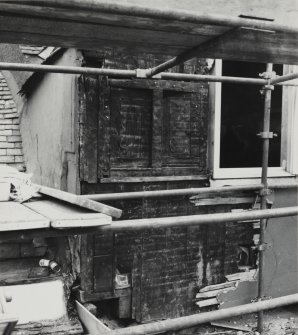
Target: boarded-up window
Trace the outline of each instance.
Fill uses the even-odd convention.
[[[80,163],[89,174],[85,174],[81,167],[81,180],[89,182],[96,182],[107,178],[140,177],[200,175],[206,175],[207,130],[208,94],[207,84],[146,80],[137,80],[102,80],[96,84],[98,92],[94,89],[82,95],[88,102],[80,105],[86,109],[80,112],[88,116],[82,118],[90,122],[81,125],[82,131],[81,146],[83,153],[92,152],[92,157],[81,156],[85,160]],[[90,175],[90,171],[96,171],[96,176]],[[81,85],[83,90],[90,85]],[[89,108],[92,103],[94,108]],[[97,133],[94,132],[97,126]]]

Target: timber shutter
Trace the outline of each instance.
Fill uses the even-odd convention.
[[[81,161],[81,180],[93,183],[99,180],[105,180],[129,177],[145,177],[181,175],[206,175],[208,93],[207,84],[136,79],[137,80],[101,80],[93,83],[96,88],[85,94],[85,104],[81,104],[85,110],[80,112],[86,114],[85,121],[81,123],[82,128],[81,149],[84,149],[81,155],[83,160],[89,159],[89,162]],[[90,86],[90,78],[84,78],[85,84],[80,86],[84,89]],[[86,157],[86,152],[90,152],[90,158]],[[98,129],[96,134],[95,127]]]

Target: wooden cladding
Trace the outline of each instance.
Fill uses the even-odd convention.
[[[152,92],[148,90],[139,89],[117,88],[111,88],[110,99],[111,110],[110,125],[110,129],[105,129],[110,132],[110,168],[125,167],[149,167],[150,162],[152,118],[151,112],[152,108]]]
[[[80,152],[81,180],[91,183],[95,183],[99,180],[103,181],[107,178],[178,175],[195,175],[206,174],[207,130],[208,98],[208,90],[206,84],[164,81],[144,80],[108,80],[85,76],[80,79]]]

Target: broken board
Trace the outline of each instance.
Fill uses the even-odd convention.
[[[100,213],[96,213],[77,206],[67,204],[60,201],[48,200],[40,200],[42,201],[28,202],[25,206],[44,216],[50,220],[51,227],[56,228],[63,228],[86,227],[95,227],[100,226],[107,225],[111,224],[112,220],[111,216],[104,214]]]
[[[24,230],[29,229],[50,228],[50,220],[47,218],[35,212],[19,203],[11,201],[6,202],[0,202],[0,214],[1,212],[0,221],[0,231],[5,231]]]

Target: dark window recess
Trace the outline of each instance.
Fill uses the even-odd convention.
[[[220,168],[256,167],[260,167],[262,159],[262,141],[256,134],[261,132],[263,127],[263,120],[264,98],[260,93],[261,86],[251,85],[242,85],[223,83],[222,87],[221,120]],[[276,87],[272,93],[271,116],[270,129],[278,135],[270,141],[269,160],[269,167],[280,167],[281,129],[282,87]],[[222,76],[249,77],[258,77],[259,73],[265,72],[266,64],[229,61],[223,61]],[[282,75],[282,65],[274,65],[274,70],[278,75]]]

